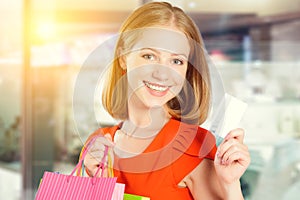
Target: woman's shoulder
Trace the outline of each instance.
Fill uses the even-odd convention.
[[[91,140],[91,139],[95,137],[104,136],[106,134],[110,134],[112,137],[112,139],[115,133],[119,128],[119,124],[116,125],[114,125],[103,127],[101,127],[97,129],[91,134],[89,136],[87,140],[87,142]]]
[[[215,137],[211,132],[206,129],[201,127],[198,125],[194,125],[176,121],[179,125],[178,130],[176,137],[175,136],[174,148],[185,153],[186,154],[193,156],[202,157],[213,159],[216,151],[216,142]]]
[[[172,119],[170,120],[173,125],[174,129],[175,129],[181,134],[185,137],[195,137],[195,139],[202,141],[202,140],[209,139],[214,139],[215,137],[210,131],[200,126],[199,125],[186,123],[175,119]]]

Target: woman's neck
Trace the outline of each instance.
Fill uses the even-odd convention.
[[[129,118],[129,119],[124,121],[123,125],[121,130],[127,134],[132,136],[141,137],[150,137],[156,135],[167,122],[169,121],[170,117],[166,111],[163,107],[145,108],[146,107],[142,108],[138,106],[130,104],[128,108]]]

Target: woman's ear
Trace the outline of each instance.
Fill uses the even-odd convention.
[[[119,60],[120,66],[122,69],[126,71],[127,67],[126,62],[126,56],[125,55],[121,55],[120,57],[119,55]]]
[[[126,70],[127,69],[126,62],[126,56],[124,54],[123,55],[121,50],[119,47],[118,52],[118,58],[120,66],[123,70]]]

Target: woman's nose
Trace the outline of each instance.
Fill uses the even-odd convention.
[[[156,65],[154,68],[153,73],[152,73],[154,78],[155,78],[160,81],[164,81],[168,80],[170,74],[170,70],[169,67],[162,65]]]

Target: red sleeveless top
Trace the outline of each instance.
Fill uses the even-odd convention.
[[[192,200],[193,198],[188,188],[178,187],[178,184],[201,163],[204,158],[211,159],[213,160],[216,152],[216,146],[215,137],[208,131],[198,126],[186,124],[176,120],[171,119],[161,130],[142,154],[128,158],[120,158],[115,155],[114,164],[114,173],[117,178],[117,182],[125,184],[125,193],[134,194],[148,197],[152,200],[172,199],[173,200]],[[99,129],[88,138],[91,138],[99,134],[105,134],[110,133],[113,138],[120,126],[112,126],[114,127],[101,128]]]

